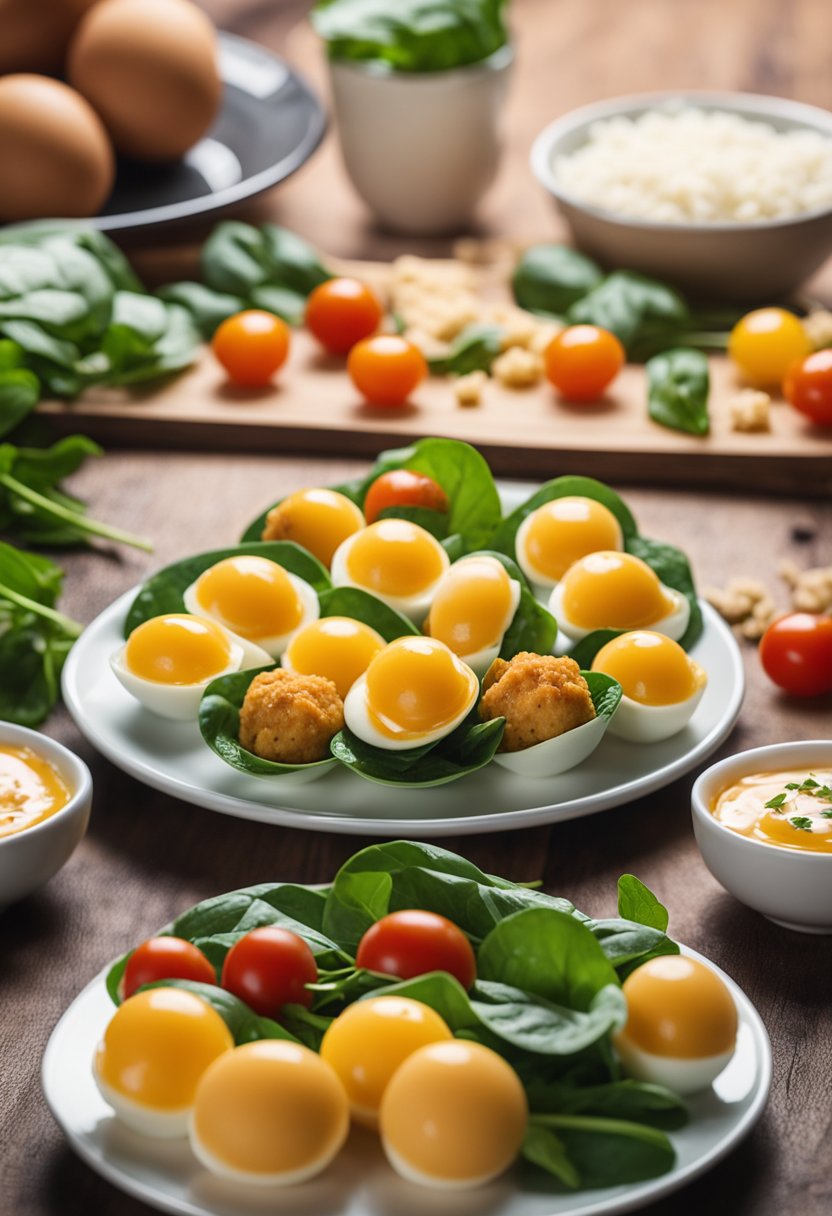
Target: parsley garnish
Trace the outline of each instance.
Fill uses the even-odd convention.
[[[780,810],[785,802],[788,795],[784,792],[775,796],[766,802],[764,805],[766,809]]]
[[[812,821],[809,817],[803,816],[796,816],[789,819],[789,821],[794,828],[799,830],[811,832],[812,830]]]
[[[822,784],[811,776],[807,776],[802,782],[790,782],[786,784],[783,792],[774,796],[764,804],[765,809],[771,809],[775,811],[781,811],[784,805],[789,800],[789,791],[795,797],[802,794],[832,802],[832,788],[827,784]],[[832,818],[832,812],[821,811],[821,815],[826,818]],[[798,819],[805,820],[805,816]],[[790,822],[795,823],[795,819]],[[803,827],[802,823],[798,826]]]

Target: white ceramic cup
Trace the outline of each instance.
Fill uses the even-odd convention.
[[[329,61],[331,85],[343,162],[357,192],[386,227],[412,235],[446,234],[464,226],[496,174],[501,152],[500,121],[513,54],[511,47],[506,45],[481,62],[445,71],[425,73],[388,71],[377,64]]]
[[[26,747],[37,753],[57,769],[72,795],[64,807],[38,824],[0,839],[0,910],[29,894],[47,882],[67,861],[83,837],[89,820],[92,797],[92,779],[86,764],[64,746],[34,730],[0,721],[0,746]]]
[[[832,934],[832,855],[779,847],[746,837],[723,825],[713,815],[711,809],[720,792],[742,777],[761,772],[794,769],[802,773],[832,768],[832,739],[778,744],[745,751],[718,762],[703,772],[694,784],[691,797],[694,834],[706,865],[717,881],[739,900],[783,927],[807,933]]]

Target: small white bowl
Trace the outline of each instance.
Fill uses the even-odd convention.
[[[55,767],[71,792],[71,797],[64,807],[40,823],[0,839],[0,909],[18,901],[44,884],[65,864],[83,837],[89,820],[92,797],[92,779],[87,765],[63,745],[34,730],[0,721],[0,745],[30,748]]]
[[[832,739],[777,744],[745,751],[718,762],[704,771],[694,784],[691,797],[694,834],[706,865],[717,881],[739,900],[785,928],[813,934],[832,934],[832,857],[821,853],[788,849],[746,837],[720,823],[711,812],[715,799],[726,787],[743,777],[754,773],[792,768],[809,771],[832,767]]]

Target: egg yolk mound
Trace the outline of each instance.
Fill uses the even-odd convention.
[[[342,1146],[349,1131],[349,1109],[345,1091],[331,1067],[312,1051],[300,1044],[276,1040],[263,1040],[241,1046],[216,1061],[204,1074],[197,1089],[190,1133],[193,1150],[205,1166],[218,1175],[254,1182],[291,1184],[307,1179],[326,1167]]]
[[[432,604],[427,623],[427,632],[444,643],[459,656],[469,655],[496,644],[501,640],[513,615],[512,585],[509,575],[498,560],[488,557],[472,557],[456,563],[445,577]]]
[[[365,528],[351,545],[346,560],[347,571],[352,583],[381,595],[400,598],[418,594],[428,588],[440,578],[446,567],[443,549],[433,536],[420,526],[403,519],[383,519]]]
[[[622,529],[614,514],[600,502],[586,497],[568,496],[550,501],[533,512],[524,522],[522,536],[519,540],[527,566],[548,580],[559,581],[574,562],[590,553],[601,550],[619,550],[623,543]]]
[[[675,604],[665,593],[655,572],[638,557],[618,551],[598,551],[583,557],[568,570],[562,581],[562,610],[564,618],[580,628],[591,630],[602,628],[639,629],[656,623],[673,610]]]
[[[289,540],[301,545],[328,567],[335,551],[343,541],[364,527],[364,517],[357,505],[344,495],[336,491],[323,488],[310,488],[291,494],[269,512],[262,535],[262,540]]]
[[[198,683],[218,674],[228,666],[231,655],[229,640],[220,625],[184,613],[159,616],[142,623],[130,635],[125,647],[124,662],[129,671],[142,679],[163,684],[186,685]]]
[[[625,696],[641,704],[652,706],[661,706],[680,703],[691,698],[700,686],[704,674],[699,666],[691,660],[678,643],[663,635],[650,631],[634,631],[613,639],[598,651],[592,664],[592,669],[607,674],[618,681]]]
[[[191,1106],[198,1081],[210,1064],[234,1046],[232,1035],[220,1015],[196,995],[178,988],[156,988],[137,993],[120,1006],[109,1023],[95,1055],[94,1067],[97,1078],[104,1088],[141,1106],[160,1112],[178,1111]]]
[[[334,1069],[345,1088],[354,1117],[366,1126],[375,1127],[383,1094],[400,1065],[416,1050],[429,1044],[452,1040],[451,1031],[440,1016],[428,1006],[409,998],[385,996],[360,1001],[348,1007],[327,1029],[321,1045],[321,1057]]]
[[[622,1035],[642,1050],[657,1056],[679,1059],[701,1059],[732,1051],[736,1041],[738,1022],[736,1006],[724,982],[709,968],[697,960],[676,955],[654,958],[635,970],[624,982],[623,989],[628,1008],[628,1019]]]
[[[372,660],[385,646],[384,639],[374,630],[362,622],[345,617],[324,617],[306,626],[295,635],[283,656],[283,666],[299,674],[323,676],[334,683],[339,695],[343,699],[357,678],[364,673]]]
[[[380,733],[390,738],[417,740],[426,733],[439,729],[458,718],[475,701],[478,689],[477,677],[442,643],[433,638],[403,637],[389,645],[374,658],[366,672],[367,711],[372,723]]]
[[[219,620],[229,629],[240,636],[250,640],[289,633],[298,627],[303,617],[303,607],[297,591],[286,571],[274,562],[259,556],[237,555],[218,562],[200,576],[195,585],[196,601],[202,611]]]
[[[420,1183],[471,1186],[487,1182],[507,1169],[518,1155],[526,1130],[528,1114],[525,1092],[515,1072],[505,1060],[490,1049],[472,1042],[454,1041],[426,1046],[410,1056],[396,1073],[385,1092],[381,1106],[379,1128],[385,1152],[394,1168],[407,1179]]]
[[[40,823],[64,807],[70,799],[70,792],[57,770],[45,759],[27,747],[0,746],[0,839]]]

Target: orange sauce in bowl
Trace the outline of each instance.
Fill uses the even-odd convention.
[[[766,844],[788,849],[832,854],[832,771],[785,770],[747,775],[720,792],[712,808],[713,816],[725,826],[745,836]]]
[[[70,799],[71,793],[59,773],[49,762],[27,747],[0,745],[0,839],[16,834],[45,820],[64,807]]]

